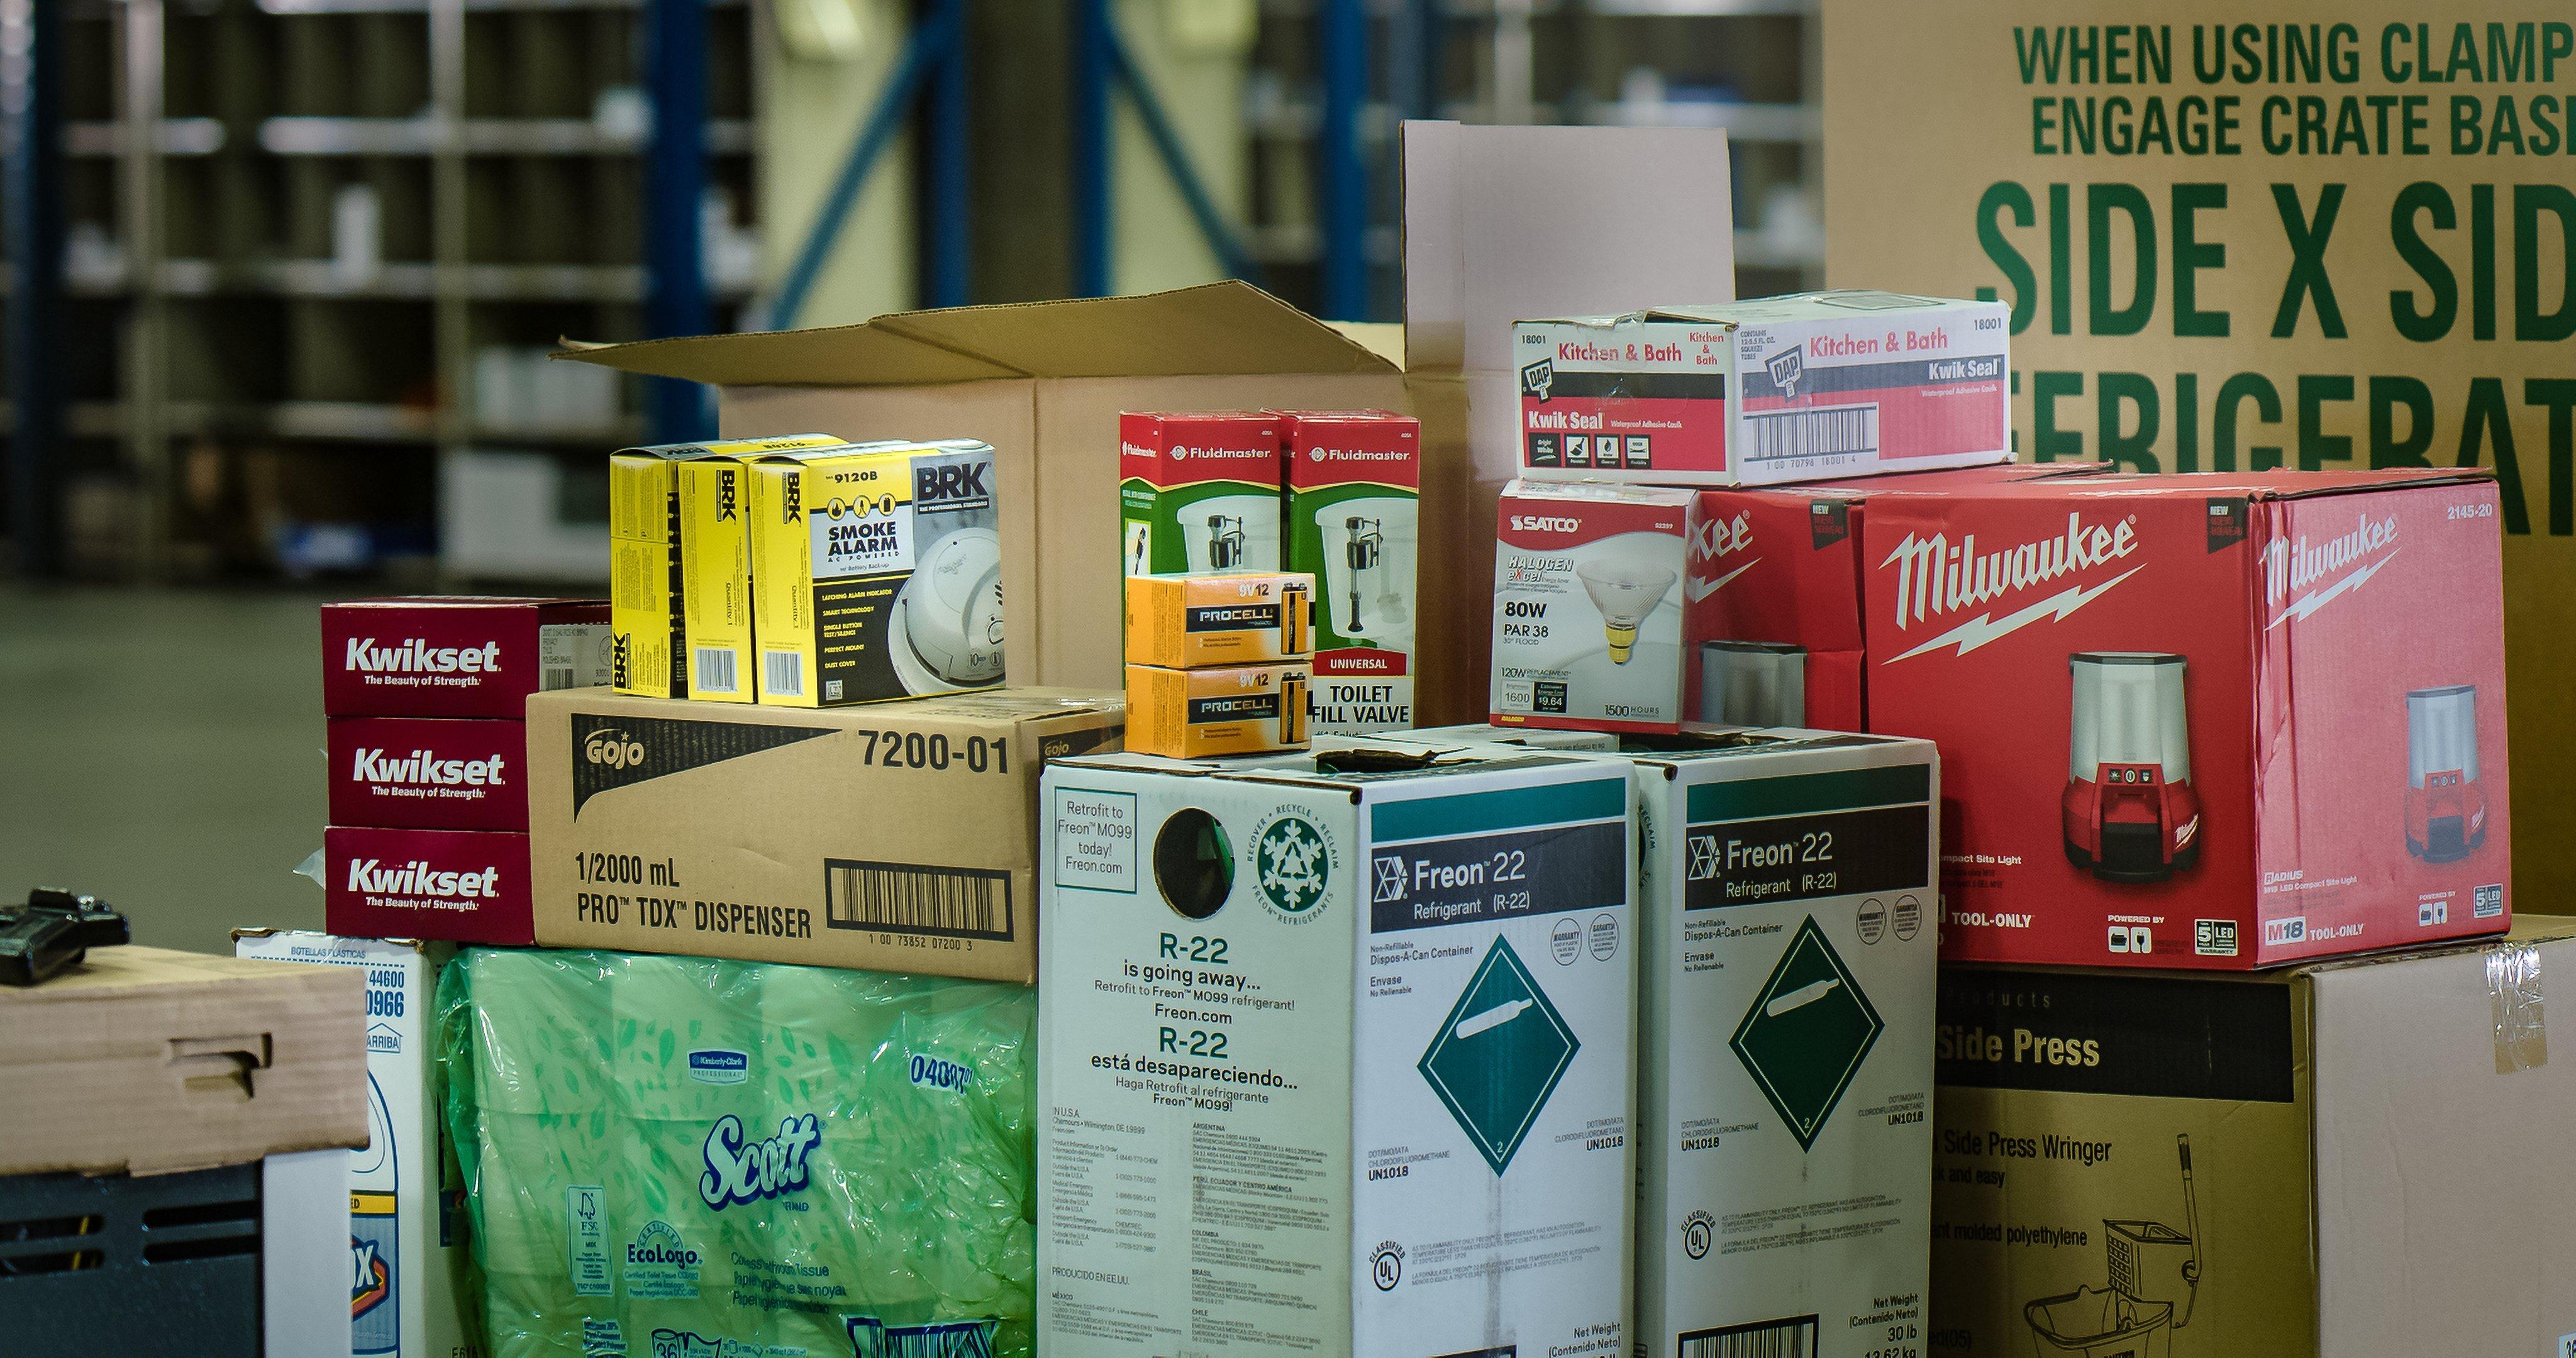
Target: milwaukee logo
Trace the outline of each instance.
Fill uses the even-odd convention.
[[[2396,556],[2397,523],[2395,517],[2373,520],[2365,510],[2352,530],[2312,546],[2304,534],[2294,541],[2274,540],[2266,551],[2266,594],[2276,613],[2266,630],[2310,616],[2337,597],[2358,588]],[[2387,554],[2362,566],[2363,561],[2384,548]],[[2320,589],[2317,583],[2340,573],[2340,577]]]
[[[1687,600],[1695,603],[1708,597],[1759,563],[1759,558],[1748,560],[1721,575],[1711,575],[1710,570],[1714,563],[1727,556],[1750,549],[1753,541],[1749,513],[1740,513],[1731,520],[1715,520],[1704,523],[1693,533],[1690,542],[1691,574],[1685,585]]]
[[[496,641],[468,647],[434,647],[424,638],[410,638],[387,646],[370,637],[347,640],[343,671],[366,673],[498,673],[500,642]]]
[[[1581,520],[1573,517],[1522,515],[1515,514],[1510,517],[1509,523],[1513,531],[1525,532],[1575,533],[1582,528]]]
[[[351,777],[356,781],[373,784],[448,786],[504,786],[504,757],[500,755],[475,760],[441,759],[432,751],[423,748],[401,757],[387,758],[385,750],[361,748],[355,752]]]
[[[1894,619],[1898,628],[1972,608],[2088,570],[2113,564],[2137,551],[2134,515],[2113,525],[2085,524],[2078,513],[2070,510],[2063,535],[1980,553],[1974,533],[1965,534],[1954,546],[1946,533],[1923,538],[1910,532],[1879,566],[1898,568]],[[2094,584],[2076,583],[1998,619],[1990,610],[1883,663],[1893,663],[1950,645],[1962,656],[2041,619],[2061,620],[2137,572],[2141,565]]]
[[[493,899],[497,892],[498,866],[460,871],[434,871],[427,860],[413,860],[394,867],[382,867],[380,859],[351,859],[346,883],[349,891],[383,896]]]

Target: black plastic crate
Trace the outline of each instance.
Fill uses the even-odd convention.
[[[13,1353],[134,1354],[183,1351],[206,1358],[255,1358],[262,1350],[261,1262],[262,1248],[261,1164],[146,1177],[39,1174],[0,1177],[0,1315],[8,1319],[0,1348]]]

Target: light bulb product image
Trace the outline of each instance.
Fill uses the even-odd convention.
[[[1610,659],[1616,665],[1628,664],[1643,620],[1666,597],[1677,577],[1675,571],[1633,563],[1613,561],[1594,561],[1578,566],[1575,573],[1602,618]]]
[[[2475,685],[2456,685],[2410,691],[2406,695],[2408,763],[2406,806],[2406,837],[2409,853],[2427,862],[2452,862],[2466,857],[2484,845],[2486,834],[2486,803],[2480,776]]]

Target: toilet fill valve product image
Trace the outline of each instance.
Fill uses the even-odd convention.
[[[2064,844],[2070,861],[2104,881],[2157,882],[2194,866],[2199,860],[2201,820],[2199,800],[2192,788],[2184,684],[2187,666],[2184,656],[2158,652],[2097,651],[2072,654],[2068,784],[2063,797]]]
[[[2455,685],[2410,691],[2406,696],[2408,764],[2406,835],[2408,852],[2427,862],[2451,862],[2467,857],[2485,843],[2486,805],[2480,778],[2475,685]]]

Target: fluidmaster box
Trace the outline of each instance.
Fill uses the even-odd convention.
[[[475,1358],[482,1353],[480,1326],[471,1323],[466,1232],[461,1193],[446,1142],[437,1057],[433,1047],[433,997],[440,968],[455,951],[446,944],[333,937],[319,932],[236,930],[235,956],[340,967],[361,973],[366,981],[366,1073],[369,1143],[349,1157],[350,1353],[361,1358]]]
[[[613,684],[622,693],[679,699],[690,696],[685,628],[689,578],[682,559],[684,535],[677,467],[682,461],[840,444],[842,440],[830,435],[806,434],[773,438],[627,448],[610,456],[612,570]]]
[[[1131,756],[1064,761],[1047,770],[1040,1105],[1040,1333],[1049,1354],[1626,1354],[1633,1185],[1630,1143],[1636,949],[1627,771],[1607,764],[1517,751],[1501,757],[1356,756],[1385,770],[1336,769],[1311,757],[1196,764]]]
[[[593,690],[544,695],[529,705],[529,776],[537,941],[1029,982],[1035,964],[1037,772],[1043,760],[1117,745],[1124,704],[1115,692],[1018,688],[838,711],[676,705]]]
[[[887,443],[764,455],[747,461],[754,485],[751,535],[762,704],[828,707],[999,685],[1005,670],[998,489],[992,448],[974,439]]]
[[[1931,1330],[1919,1352],[2000,1358],[2135,1355],[2561,1355],[2576,1329],[2576,1298],[2563,1281],[2576,1269],[2576,1146],[2563,1131],[2576,1112],[2576,1066],[2551,1049],[2543,1000],[2576,971],[2576,921],[2525,917],[2507,942],[2410,951],[2239,976],[1946,965],[1940,980]]]
[[[611,656],[608,606],[596,600],[462,596],[405,596],[330,603],[320,609],[324,659],[323,708],[331,716],[519,718],[527,694],[607,682]]]
[[[844,970],[604,953],[471,950],[449,967],[438,1005],[450,1125],[465,1180],[491,1344],[501,1358],[791,1358],[1030,1354],[1033,1256],[1031,1052],[1033,998],[1024,987]]]
[[[1494,724],[1638,732],[1677,731],[1684,715],[1685,635],[1680,584],[1697,524],[1695,496],[1686,491],[1607,485],[1564,485],[1515,480],[1500,499],[1492,630],[1491,719]]]
[[[1415,635],[1419,611],[1417,580],[1421,459],[1419,420],[1385,411],[1283,411],[1286,467],[1286,568],[1311,573],[1318,583],[1313,726],[1320,732],[1355,733],[1412,727]]]
[[[1934,971],[1936,760],[1928,742],[1785,730],[1732,738],[1712,748],[1611,756],[1634,769],[1642,845],[1642,1038],[1638,1125],[1637,1351],[1647,1358],[1702,1358],[1703,1354],[1867,1358],[1925,1352]]]
[[[1944,757],[1944,955],[1958,959],[2238,968],[2503,930],[2510,868],[2497,488],[2483,471],[2079,476],[1888,497],[1872,502],[1864,528],[1871,726],[1938,741]]]
[[[1122,575],[1282,570],[1282,417],[1267,411],[1125,412],[1118,415]]]
[[[1522,321],[1513,328],[1521,394],[1521,474],[1528,478],[1698,485],[1753,484],[2009,461],[2006,307],[2003,303],[1948,300],[1855,290],[1800,294],[1710,306],[1663,308],[1617,316]]]

